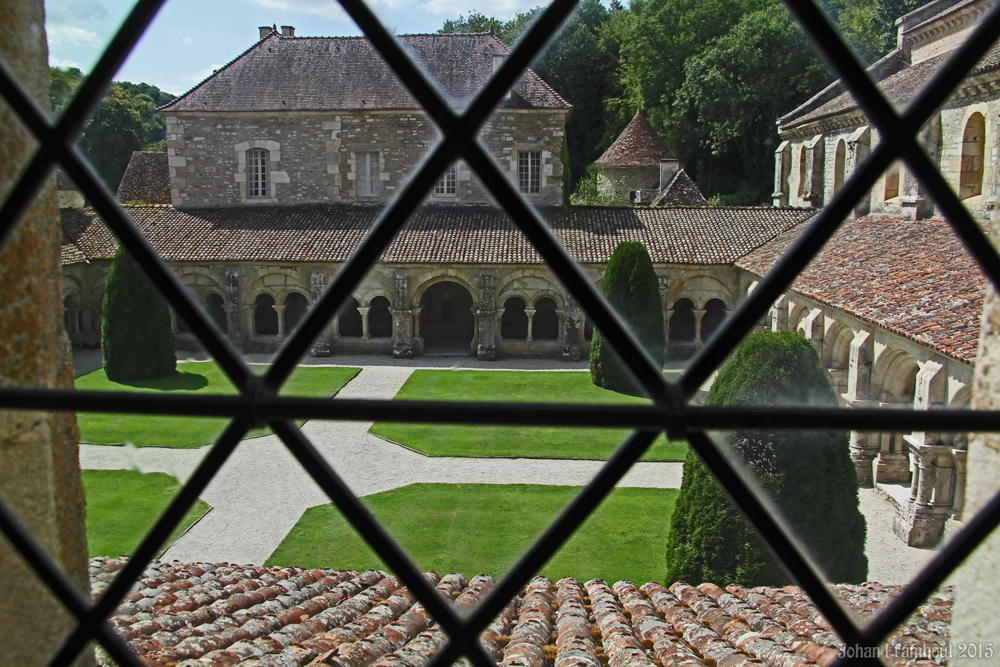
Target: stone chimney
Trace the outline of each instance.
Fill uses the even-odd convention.
[[[295,37],[295,27],[287,25],[282,25],[281,28],[281,35],[285,37]]]
[[[271,26],[259,26],[259,39],[262,40],[269,34],[273,31]]]
[[[669,185],[671,181],[680,169],[680,164],[678,159],[661,159],[659,168],[660,174],[660,179],[659,190],[662,191]]]
[[[498,53],[494,53],[492,57],[493,57],[493,73],[495,74],[501,67],[507,54]],[[504,96],[505,99],[509,99],[511,96],[511,91],[507,90],[506,94]]]

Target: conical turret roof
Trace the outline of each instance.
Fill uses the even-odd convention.
[[[672,160],[676,159],[642,113],[638,108],[635,116],[612,144],[594,163],[604,167],[638,167],[659,166],[660,160]]]

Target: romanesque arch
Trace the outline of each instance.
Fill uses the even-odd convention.
[[[211,293],[206,297],[205,304],[205,309],[209,318],[218,328],[222,333],[228,333],[228,320],[223,297],[216,293]]]
[[[556,340],[559,336],[559,318],[555,300],[550,297],[542,297],[534,303],[535,313],[532,319],[532,338],[535,340]]]
[[[390,300],[385,296],[380,295],[374,297],[369,301],[368,322],[369,335],[374,338],[388,338],[392,336],[393,328],[392,314],[390,310]]]
[[[254,302],[253,325],[254,323],[254,334],[261,336],[276,336],[278,333],[278,316],[277,312],[274,308],[275,300],[271,294],[265,292],[258,295]]]
[[[825,346],[823,357],[823,362],[826,367],[832,369],[847,369],[849,365],[851,343],[854,337],[854,331],[841,322],[836,322],[824,336]]]
[[[964,199],[977,196],[982,193],[982,186],[984,162],[985,136],[985,119],[981,113],[976,112],[969,117],[963,133],[961,161],[959,180],[959,198]]]
[[[506,299],[503,303],[503,312],[501,316],[500,327],[500,334],[502,339],[507,340],[523,340],[527,338],[528,328],[528,319],[525,311],[526,307],[525,301],[522,298],[514,296]]]
[[[307,298],[301,293],[296,291],[292,291],[287,294],[284,302],[285,306],[283,314],[284,322],[284,330],[286,334],[291,333],[294,329],[304,318],[308,310],[309,306]]]
[[[363,319],[359,309],[359,303],[356,298],[350,297],[346,301],[338,313],[338,329],[340,337],[355,338],[360,338],[363,334]]]
[[[903,349],[892,347],[882,353],[873,368],[872,383],[872,393],[881,403],[896,403],[913,405],[915,390],[916,376],[919,370],[918,363],[912,355]]]
[[[711,299],[705,305],[705,312],[702,317],[701,326],[701,340],[707,341],[718,328],[726,318],[727,310],[725,302],[720,299]]]
[[[674,342],[693,342],[695,337],[695,325],[694,304],[690,299],[684,298],[674,302],[672,309],[672,313],[669,319],[669,341]]]
[[[441,280],[426,287],[420,297],[420,334],[424,341],[424,352],[442,354],[469,354],[475,333],[475,316],[473,312],[474,301],[468,287],[451,280]]]

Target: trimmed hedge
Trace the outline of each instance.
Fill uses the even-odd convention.
[[[622,242],[617,246],[610,259],[601,284],[601,292],[630,327],[633,333],[651,357],[662,367],[665,343],[664,321],[658,280],[649,255],[641,242]],[[613,349],[603,338],[599,330],[595,329],[592,338],[589,361],[592,381],[595,385],[621,393],[642,395],[641,387]]]
[[[729,442],[733,455],[751,471],[804,548],[811,555],[829,581],[837,583],[863,583],[866,579],[868,566],[865,551],[866,524],[858,505],[858,484],[846,433],[822,432],[788,432],[768,433],[744,431],[731,434]],[[793,582],[692,449],[685,460],[683,479],[667,543],[667,581],[713,582],[718,585],[779,586]],[[812,343],[793,332],[760,332],[751,334],[721,369],[706,400],[706,405],[813,406],[837,406],[836,397]]]
[[[127,254],[123,246],[119,246],[107,276],[103,306],[102,334],[101,338],[104,369],[109,381],[122,382],[163,377],[176,373],[176,351],[167,302],[136,262]]]

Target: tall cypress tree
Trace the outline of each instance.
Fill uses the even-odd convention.
[[[101,340],[105,373],[110,380],[120,382],[164,377],[176,372],[176,355],[169,310],[166,300],[123,246],[119,246],[108,274],[105,289]]]
[[[865,550],[866,524],[858,505],[858,483],[845,432],[776,432],[739,431],[728,438],[734,456],[752,471],[795,535],[831,582],[839,583],[862,583],[868,574]],[[685,460],[682,487],[673,513],[667,547],[667,582],[683,580],[696,584],[709,581],[722,585],[783,585],[791,582],[776,558],[763,544],[752,528],[692,449]],[[779,406],[803,405],[836,407],[836,396],[812,344],[794,332],[760,332],[752,334],[721,368],[705,402],[710,405]]]
[[[617,246],[610,259],[601,284],[602,293],[625,321],[650,356],[662,367],[665,343],[664,322],[658,280],[649,254],[641,242],[622,242]],[[611,346],[604,341],[600,331],[595,329],[590,350],[590,367],[592,382],[596,385],[618,392],[638,395],[642,391],[637,381]]]

